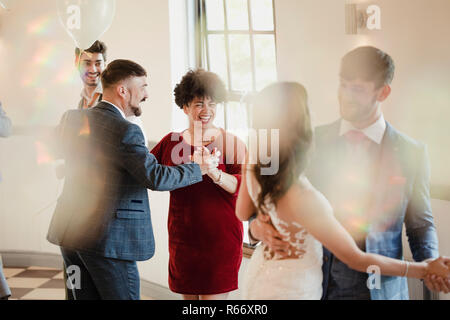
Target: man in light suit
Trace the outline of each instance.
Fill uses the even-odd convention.
[[[306,174],[314,186],[325,195],[332,205],[336,216],[353,237],[360,248],[366,252],[375,253],[398,259],[403,259],[402,230],[405,224],[411,250],[416,261],[424,261],[439,257],[438,241],[430,203],[430,168],[425,146],[401,133],[384,120],[380,104],[390,96],[395,67],[393,60],[389,55],[374,47],[360,47],[348,53],[342,60],[339,96],[341,119],[334,123],[316,129],[316,151]],[[368,284],[368,274],[351,270],[324,248],[323,279],[323,300],[409,300],[407,278],[381,276],[380,287]],[[253,238],[264,240],[276,251],[284,251],[287,246],[270,226],[257,219],[251,223],[250,232]],[[448,292],[448,280],[428,278],[426,282],[431,290]]]
[[[148,98],[147,89],[147,72],[139,65],[129,60],[117,60],[112,62],[102,74],[103,92],[103,99],[96,107],[85,110],[75,110],[67,112],[63,117],[56,136],[62,148],[58,150],[58,156],[66,161],[66,178],[63,191],[58,201],[48,234],[48,240],[52,243],[60,246],[69,277],[73,285],[73,293],[76,300],[95,300],[99,299],[116,300],[140,299],[139,275],[136,262],[148,260],[154,255],[155,245],[150,214],[150,209],[147,189],[162,191],[170,191],[200,182],[208,169],[206,164],[187,164],[176,167],[161,166],[146,147],[143,134],[139,127],[124,119],[128,116],[142,112],[140,104]]]
[[[0,103],[0,137],[8,137],[11,133],[11,127],[12,129],[11,121],[6,115],[2,108],[1,101]],[[3,271],[3,266],[1,256],[0,257],[0,300],[6,300],[11,296],[11,292],[6,281]],[[1,172],[0,174],[0,183],[1,181]]]

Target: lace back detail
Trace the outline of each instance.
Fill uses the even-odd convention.
[[[266,203],[272,223],[276,230],[281,234],[284,241],[288,241],[292,249],[288,253],[289,257],[286,259],[303,259],[308,251],[308,247],[313,239],[303,226],[302,226],[296,222],[290,222],[280,219],[274,204],[270,203]],[[249,195],[257,208],[257,200],[261,189],[251,171],[246,171],[246,179]],[[279,260],[283,259],[281,256],[273,251],[264,244],[264,260]]]

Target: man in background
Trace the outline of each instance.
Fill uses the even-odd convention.
[[[81,92],[81,99],[78,105],[78,109],[88,109],[97,105],[97,103],[101,101],[103,96],[103,88],[100,79],[101,73],[106,69],[107,53],[107,48],[106,44],[100,41],[96,41],[91,47],[83,51],[78,48],[75,49],[75,64],[80,73],[80,77],[83,83],[83,88]],[[143,132],[146,144],[148,144],[147,136],[146,136],[142,121],[141,114],[126,117],[127,120],[139,126]]]
[[[2,108],[1,101],[0,103],[0,137],[8,137],[11,133],[11,121],[6,115]],[[5,278],[3,271],[3,266],[1,256],[0,257],[0,300],[6,300],[11,296],[11,292]],[[1,175],[0,177],[0,183],[1,181]]]

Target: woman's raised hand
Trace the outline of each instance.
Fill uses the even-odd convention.
[[[205,147],[198,147],[195,151],[191,158],[192,161],[200,165],[202,172],[203,176],[204,175],[214,170],[218,167],[221,153],[215,147],[215,149],[211,155],[211,152]]]

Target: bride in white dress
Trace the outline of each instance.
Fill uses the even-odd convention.
[[[261,245],[257,247],[248,266],[244,287],[244,300],[275,300],[281,298],[285,300],[319,300],[322,295],[322,261],[323,249],[321,244],[299,224],[295,220],[286,217],[280,218],[274,205],[267,205],[269,216],[274,226],[291,246],[291,251],[288,259],[282,259],[278,254],[271,252],[267,246]],[[251,171],[247,170],[246,178],[249,194],[254,204],[257,204],[257,199],[260,188]],[[303,176],[298,182],[306,184],[304,193],[317,193]]]
[[[245,300],[319,300],[322,295],[322,243],[338,258],[351,268],[361,272],[366,272],[370,266],[377,266],[383,275],[394,276],[405,276],[422,279],[431,274],[444,278],[450,277],[450,259],[443,257],[430,262],[411,263],[361,251],[350,235],[334,217],[331,206],[325,197],[315,189],[303,174],[308,162],[308,155],[312,145],[313,135],[307,101],[307,93],[302,85],[295,83],[279,83],[268,87],[258,95],[254,104],[253,129],[279,130],[279,144],[275,144],[271,141],[264,142],[265,137],[258,136],[258,148],[272,155],[279,155],[278,159],[272,159],[269,164],[262,164],[258,156],[250,151],[242,170],[243,177],[236,208],[236,213],[239,219],[246,221],[258,212],[261,219],[270,220],[284,241],[289,242],[290,248],[287,257],[276,254],[263,244],[257,247],[248,265],[243,286],[243,295]],[[265,175],[265,170],[275,167],[279,169],[274,173]],[[253,149],[251,140],[249,150]],[[260,147],[264,144],[271,147]],[[261,158],[266,154],[258,154]]]

